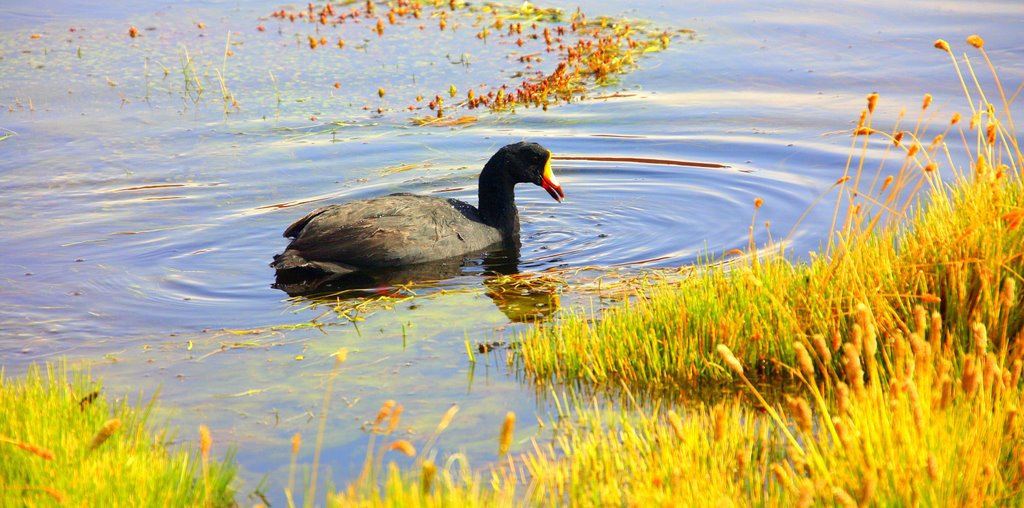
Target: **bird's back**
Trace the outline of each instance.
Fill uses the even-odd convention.
[[[449,258],[484,249],[502,241],[500,231],[483,223],[476,208],[458,200],[408,194],[393,194],[387,196],[322,207],[315,210],[286,229],[284,236],[294,238],[284,253],[275,258],[273,266],[279,270],[306,268],[340,272],[408,265]]]

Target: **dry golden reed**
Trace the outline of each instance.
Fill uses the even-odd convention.
[[[94,436],[88,447],[88,450],[94,450],[100,446],[112,436],[121,426],[121,420],[118,418],[114,418],[106,421],[98,432]]]
[[[208,428],[206,425],[200,425],[199,427],[201,456],[204,463],[208,461],[210,450],[212,446],[212,437]]]
[[[437,472],[437,467],[432,460],[427,460],[423,462],[421,470],[421,481],[422,491],[424,495],[430,492]]]
[[[511,445],[515,426],[516,416],[514,412],[510,411],[506,415],[503,422],[499,442],[499,450],[498,455],[503,456],[507,454]]]

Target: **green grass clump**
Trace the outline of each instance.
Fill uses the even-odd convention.
[[[202,449],[195,453],[183,448],[169,449],[169,436],[146,426],[154,400],[143,406],[130,407],[125,400],[111,405],[100,392],[100,386],[81,371],[69,372],[65,364],[47,365],[44,372],[34,365],[22,379],[6,379],[0,371],[0,478],[0,506],[48,506],[60,503],[78,506],[232,506],[234,491],[230,484],[235,474],[232,452],[221,462],[209,460],[209,432],[201,432],[204,436]]]
[[[1022,158],[1008,111],[1000,115],[992,104],[975,108],[969,123],[955,114],[944,131],[929,143],[919,140],[931,97],[927,95],[914,131],[901,130],[899,123],[888,134],[870,127],[878,96],[872,93],[853,136],[851,163],[834,187],[839,192],[834,221],[838,227],[826,250],[805,263],[794,263],[781,248],[753,249],[737,262],[701,264],[695,275],[679,283],[656,285],[646,294],[593,320],[583,312],[570,313],[554,326],[539,326],[521,338],[522,368],[539,379],[583,380],[597,384],[658,388],[731,377],[714,352],[718,344],[726,344],[759,375],[772,379],[795,363],[793,343],[798,341],[828,369],[841,367],[827,357],[835,357],[842,343],[837,338],[851,336],[854,304],[865,303],[876,318],[880,335],[908,334],[909,325],[905,319],[918,304],[929,314],[939,312],[952,336],[965,337],[975,321],[988,321],[993,338],[1005,346],[1021,333],[1024,322],[1020,295],[1010,305],[1018,311],[1003,315],[999,295],[1004,285],[1024,283],[1024,227],[1024,192],[1021,185]],[[865,174],[867,148],[879,145],[899,167],[883,180],[882,165],[873,177]],[[961,140],[970,159],[959,166],[952,161],[946,138]],[[954,179],[948,184],[939,179],[938,170],[944,158]],[[917,196],[924,188],[926,207]],[[989,321],[999,313],[1003,321]]]

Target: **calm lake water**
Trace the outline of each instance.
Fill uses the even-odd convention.
[[[474,202],[477,171],[499,146],[524,139],[540,142],[558,156],[662,159],[723,164],[723,169],[632,162],[556,161],[555,170],[569,199],[558,205],[539,189],[523,185],[516,194],[523,222],[522,272],[595,266],[632,273],[691,264],[701,255],[746,247],[755,198],[764,198],[754,235],[758,243],[786,237],[799,217],[843,172],[853,127],[869,92],[882,94],[876,124],[888,127],[903,107],[915,121],[924,92],[935,96],[925,120],[941,129],[953,113],[968,110],[948,55],[931,47],[937,37],[981,60],[962,40],[979,33],[1011,92],[1024,80],[1024,5],[1017,1],[967,2],[720,2],[681,6],[665,2],[588,1],[586,14],[648,21],[675,35],[667,50],[646,55],[635,70],[583,102],[511,113],[472,112],[478,121],[450,127],[413,125],[415,97],[521,81],[512,40],[495,36],[480,41],[471,15],[451,17],[443,33],[434,18],[386,27],[382,37],[371,31],[374,21],[322,29],[267,17],[287,4],[260,2],[54,2],[0,6],[0,138],[0,227],[0,366],[11,377],[35,363],[63,358],[89,364],[110,396],[161,391],[159,416],[191,440],[200,422],[211,426],[218,453],[237,445],[245,479],[240,500],[269,472],[268,498],[279,505],[291,434],[301,431],[311,444],[332,352],[344,346],[351,351],[335,386],[323,460],[339,485],[357,476],[369,436],[360,428],[388,398],[405,405],[400,431],[420,443],[452,403],[462,409],[437,446],[441,454],[466,451],[476,466],[495,460],[497,432],[507,410],[519,414],[515,449],[551,436],[534,422],[555,413],[548,396],[507,365],[503,348],[470,364],[465,345],[515,339],[518,310],[490,293],[479,268],[416,290],[420,297],[369,313],[357,323],[321,314],[328,308],[293,302],[274,287],[268,261],[286,245],[283,228],[318,205],[396,192],[437,193]],[[828,199],[805,218],[789,239],[789,251],[801,256],[825,242],[833,211]],[[513,306],[588,307],[593,296],[574,294],[570,286],[557,297],[513,302]],[[329,45],[311,51],[307,36],[326,35]],[[575,12],[576,4],[557,1],[544,4]],[[324,327],[291,327],[319,317]],[[535,65],[549,71],[557,62],[551,58]],[[137,26],[142,37],[128,38],[128,27]],[[311,462],[310,444],[299,461]]]

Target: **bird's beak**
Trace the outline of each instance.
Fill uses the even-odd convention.
[[[549,151],[549,156],[544,168],[541,185],[543,189],[547,191],[556,201],[561,202],[565,195],[561,187],[558,183],[551,168],[551,156]]]

